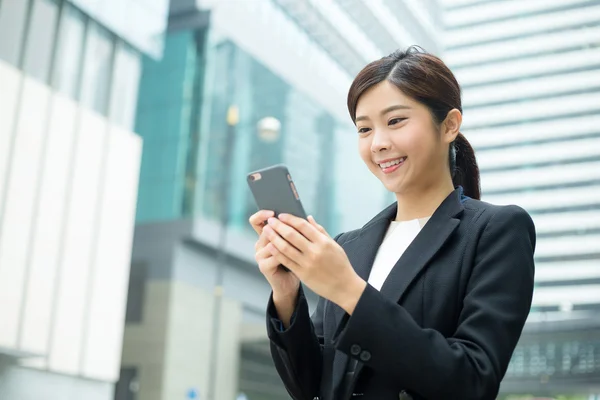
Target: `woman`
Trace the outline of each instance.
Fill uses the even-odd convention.
[[[272,212],[262,210],[249,219],[260,237],[256,245],[256,261],[272,288],[267,324],[274,363],[291,397],[304,400],[365,399],[495,399],[530,309],[533,291],[535,230],[531,217],[518,206],[496,206],[480,201],[479,173],[473,150],[459,130],[462,122],[460,88],[454,76],[439,58],[412,47],[369,64],[356,76],[348,94],[348,109],[358,131],[358,151],[369,169],[398,200],[360,229],[330,238],[311,216],[308,221],[285,214],[274,219]],[[311,319],[300,281],[321,297]]]

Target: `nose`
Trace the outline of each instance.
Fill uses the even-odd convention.
[[[391,146],[391,143],[389,135],[384,129],[375,129],[373,133],[373,138],[371,144],[371,151],[374,153],[380,152],[385,150],[389,150]]]

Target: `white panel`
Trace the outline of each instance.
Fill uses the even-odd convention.
[[[26,267],[30,250],[29,245],[32,220],[34,213],[34,203],[37,193],[43,142],[45,134],[46,117],[49,95],[48,88],[30,79],[25,79],[22,100],[18,119],[12,163],[7,183],[6,202],[0,235],[0,320],[2,324],[0,331],[0,345],[11,347],[16,343],[21,311]]]
[[[477,151],[477,158],[480,169],[503,168],[549,162],[559,164],[568,161],[573,161],[592,158],[596,158],[600,160],[600,136],[588,139],[573,140],[562,142],[555,142],[503,149],[483,151]]]
[[[548,238],[541,238],[537,241],[535,253],[536,257],[548,257],[571,256],[590,254],[596,254],[600,253],[600,234],[593,235],[569,236],[564,236]]]
[[[549,33],[530,37],[518,38],[497,43],[484,44],[457,49],[451,52],[445,57],[445,61],[452,67],[482,63],[509,58],[515,58],[521,56],[532,56],[538,54],[552,52],[557,52],[563,50],[570,49],[596,42],[600,39],[600,27],[591,27],[581,29]]]
[[[600,303],[600,285],[579,285],[575,286],[547,287],[539,287],[534,289],[533,306],[559,306],[566,305],[589,304],[595,304]]]
[[[579,187],[573,188],[540,190],[524,192],[510,193],[506,194],[488,195],[483,194],[482,199],[487,202],[502,205],[515,204],[520,206],[529,211],[558,209],[573,206],[592,206],[600,204],[600,185],[598,186]],[[483,181],[487,180],[484,176]]]
[[[594,229],[600,229],[600,210],[591,210],[587,211],[574,211],[558,213],[536,215],[533,217],[536,228],[537,234],[570,231],[582,231]],[[600,243],[598,245],[600,249]]]
[[[536,266],[535,276],[536,282],[552,282],[589,279],[600,279],[600,260],[596,260],[594,261],[582,261],[560,262],[544,264],[545,263],[537,263]]]
[[[141,151],[141,141],[139,137],[127,131],[114,128],[110,135],[102,200],[99,209],[101,215],[96,255],[93,266],[91,298],[87,321],[82,372],[87,377],[111,381],[118,380],[119,373],[130,264]]]
[[[489,41],[529,34],[572,27],[579,27],[600,21],[600,6],[591,6],[593,7],[578,8],[557,13],[548,13],[532,16],[525,16],[521,18],[524,23],[515,23],[514,19],[507,20],[455,30],[450,30],[445,33],[445,38],[444,42],[447,47],[462,46],[473,43]]]
[[[367,60],[372,60],[377,59],[383,56],[382,50],[376,47],[370,39],[356,24],[339,6],[336,2],[331,1],[311,0],[307,0],[329,23],[333,27],[348,41],[351,47]]]
[[[381,24],[390,34],[396,41],[398,46],[408,46],[416,42],[412,35],[405,27],[398,23],[397,19],[394,16],[387,5],[381,0],[362,0]]]
[[[553,54],[541,55],[534,57],[522,59],[517,59],[478,66],[458,68],[453,68],[453,71],[462,87],[466,88],[472,85],[483,84],[499,81],[516,80],[520,78],[538,75],[555,74],[562,72],[572,72],[574,69],[596,67],[600,64],[600,48],[590,48],[588,49],[579,49],[558,54]]]
[[[469,129],[475,127],[484,127],[496,124],[506,124],[515,122],[525,122],[537,119],[547,118],[558,119],[561,117],[584,113],[596,113],[600,112],[600,93],[595,93],[591,94],[587,94],[563,96],[556,98],[517,102],[512,103],[505,105],[491,106],[473,109],[464,117],[464,128]]]
[[[539,78],[529,78],[529,79],[493,85],[488,85],[470,89],[464,91],[463,100],[463,108],[478,106],[511,101],[522,101],[529,98],[555,96],[566,93],[573,93],[579,91],[589,91],[600,88],[600,70],[587,71]]]
[[[564,165],[553,165],[553,166],[502,172],[489,172],[482,175],[482,191],[494,191],[514,189],[526,189],[544,186],[554,185],[559,186],[562,184],[581,183],[600,179],[600,162],[588,162],[583,163]]]
[[[4,196],[5,181],[11,147],[16,110],[18,98],[18,92],[20,85],[22,74],[12,67],[0,60],[0,209],[2,208]],[[2,215],[0,215],[1,221]]]
[[[75,139],[74,132],[77,108],[75,104],[62,95],[54,95],[53,100],[51,117],[46,147],[46,154],[41,179],[41,186],[37,208],[37,217],[33,230],[29,279],[27,284],[23,318],[23,329],[21,338],[21,347],[35,353],[46,353],[51,323],[52,302],[64,222],[68,183],[71,170],[70,166]]]
[[[565,118],[540,122],[528,123],[511,126],[504,126],[491,128],[471,129],[466,132],[467,138],[476,150],[483,147],[500,146],[523,143],[534,141],[558,139],[568,140],[573,137],[594,134],[600,135],[600,115],[590,115],[581,117]]]
[[[486,21],[510,17],[517,17],[520,15],[532,14],[565,7],[566,0],[503,0],[499,1],[488,2],[471,7],[449,11],[444,14],[444,21],[447,28],[458,26],[478,23]],[[572,6],[594,4],[598,0],[568,0],[567,4]]]
[[[61,372],[75,374],[80,372],[80,360],[83,341],[83,331],[84,315],[89,311],[84,308],[87,303],[90,270],[97,233],[98,193],[106,132],[106,123],[104,119],[89,111],[82,109],[80,126],[77,132],[78,137],[73,170],[73,180],[68,202],[62,259],[59,267],[58,286],[49,357],[50,369]]]

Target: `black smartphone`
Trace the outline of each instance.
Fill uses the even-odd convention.
[[[258,207],[261,210],[272,210],[277,217],[282,213],[290,214],[302,218],[307,218],[306,214],[291,176],[286,166],[279,164],[250,173],[247,177],[248,184]],[[279,266],[289,272],[289,269],[282,265]]]
[[[282,213],[286,213],[307,219],[306,214],[291,176],[285,165],[279,164],[250,173],[247,177],[248,184],[259,209],[274,211],[276,216]]]

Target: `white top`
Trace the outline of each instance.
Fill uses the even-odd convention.
[[[392,221],[384,238],[382,243],[379,248],[372,268],[368,280],[369,284],[378,290],[380,290],[392,269],[397,262],[428,220],[429,217],[405,221]]]

